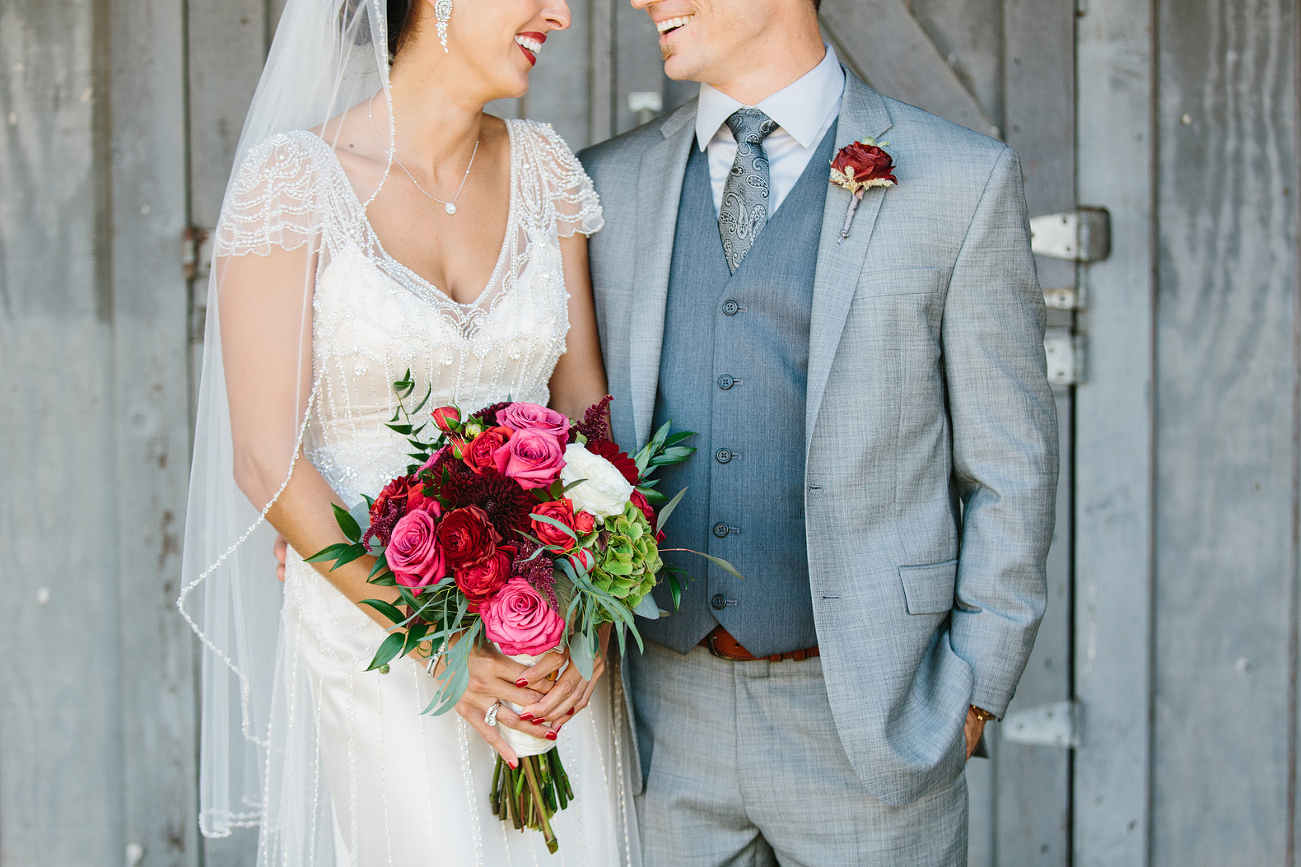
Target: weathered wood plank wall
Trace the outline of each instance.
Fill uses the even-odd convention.
[[[1154,865],[1257,865],[1293,863],[1296,746],[1298,336],[1296,243],[1297,22],[1291,0],[1161,0],[1158,7],[1157,207],[1156,434],[1151,861]]]
[[[112,518],[115,497],[113,380],[112,285],[103,254],[107,175],[104,169],[107,93],[99,89],[107,59],[99,39],[108,20],[94,0],[54,4],[31,0],[0,4],[0,240],[0,420],[0,545],[7,554],[0,563],[0,861],[7,867],[37,864],[121,865],[123,852],[121,751],[117,728],[117,590],[104,576],[116,572],[117,554]],[[65,614],[71,609],[83,614],[74,625]]]
[[[181,0],[46,3],[15,0],[0,7],[0,60],[5,78],[0,239],[3,261],[0,297],[0,367],[7,375],[0,406],[3,497],[0,501],[0,539],[11,554],[0,569],[0,604],[7,622],[0,634],[0,856],[1,864],[196,864],[194,688],[191,645],[173,616],[188,459],[187,302],[178,251],[186,218]]]
[[[1113,223],[1110,258],[1082,269],[1081,286],[1088,296],[1080,325],[1088,340],[1087,377],[1076,390],[1075,611],[1075,693],[1084,706],[1083,744],[1073,763],[1073,842],[1075,867],[1138,867],[1147,863],[1150,821],[1150,674],[1154,408],[1154,282],[1152,168],[1155,41],[1151,6],[1124,0],[1090,0],[1077,21],[1078,122],[1078,193],[1080,202],[1109,209]]]

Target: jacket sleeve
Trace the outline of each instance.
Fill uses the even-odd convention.
[[[1000,717],[1004,714],[1027,662],[1047,602],[1046,559],[1053,532],[1058,471],[1058,444],[1055,402],[1047,380],[1043,343],[1046,315],[1032,255],[1020,164],[1015,152],[1006,147],[996,161],[957,258],[945,304],[941,341],[952,434],[953,474],[964,512],[951,633],[952,647],[974,670],[972,703]]]

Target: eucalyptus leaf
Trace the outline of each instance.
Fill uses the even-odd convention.
[[[642,598],[639,604],[633,609],[633,613],[646,619],[655,620],[667,615],[659,607],[652,596],[649,594]]]
[[[656,533],[662,530],[669,517],[677,507],[684,497],[687,492],[688,488],[683,488],[669,503],[657,511]]]
[[[531,513],[529,518],[557,527],[570,537],[576,541],[578,537],[574,530],[558,520],[549,516]]]
[[[595,657],[590,636],[584,634],[577,636],[577,640],[572,643],[570,649],[570,660],[577,668],[584,681],[590,681],[593,676]]]

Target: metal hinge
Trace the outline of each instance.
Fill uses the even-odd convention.
[[[1059,386],[1069,386],[1078,384],[1083,380],[1084,360],[1084,342],[1082,337],[1065,330],[1054,329],[1047,333],[1044,340],[1044,347],[1047,364],[1047,378],[1051,384]]]
[[[1080,294],[1075,288],[1057,288],[1055,289],[1044,289],[1043,294],[1046,307],[1053,309],[1076,311],[1081,309]]]
[[[1001,733],[1004,741],[1019,744],[1056,747],[1066,749],[1077,749],[1081,746],[1078,722],[1082,714],[1079,704],[1071,701],[1063,701],[1009,713],[1001,724]]]
[[[1083,263],[1097,262],[1107,258],[1110,252],[1110,216],[1108,210],[1101,208],[1080,208],[1074,211],[1039,216],[1031,219],[1032,251],[1037,255]]]
[[[181,260],[185,279],[192,280],[206,277],[209,271],[211,252],[210,241],[214,234],[213,230],[192,225],[186,227],[183,237]]]

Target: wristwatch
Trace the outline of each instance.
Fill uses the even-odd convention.
[[[998,719],[995,715],[975,705],[969,705],[970,709],[981,722],[987,722]]]

